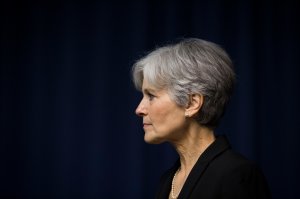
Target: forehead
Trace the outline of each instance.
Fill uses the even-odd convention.
[[[142,84],[142,89],[143,93],[145,91],[157,91],[162,90],[155,87],[155,86],[151,84],[144,78]]]

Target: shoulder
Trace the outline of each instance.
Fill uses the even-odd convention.
[[[231,180],[246,181],[251,179],[252,178],[257,178],[259,177],[263,179],[264,178],[262,173],[259,167],[252,161],[248,159],[242,155],[230,149],[228,149],[214,158],[214,160],[209,164],[208,169],[218,173],[219,176],[224,180]]]
[[[257,165],[252,161],[248,159],[244,156],[241,154],[236,152],[231,149],[227,149],[229,150],[226,150],[222,153],[215,157],[213,161],[212,160],[212,164],[222,164],[222,168],[226,169],[227,170],[234,170],[238,168],[241,169],[251,169],[249,168],[256,169],[257,167]]]
[[[246,158],[242,155],[230,149],[225,151],[221,154],[215,158],[215,160],[211,162],[212,171],[219,173],[220,177],[222,195],[227,195],[229,198],[235,196],[240,196],[244,198],[251,198],[255,197],[266,198],[270,198],[269,189],[265,178],[260,168],[252,161]]]

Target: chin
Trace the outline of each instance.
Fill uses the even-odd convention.
[[[144,141],[148,144],[161,144],[162,142],[163,141],[151,140],[146,140]]]
[[[146,135],[145,133],[144,140],[145,142],[149,144],[159,144],[163,143],[163,140],[159,138],[152,136],[151,137]]]

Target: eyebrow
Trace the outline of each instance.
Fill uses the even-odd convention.
[[[145,88],[144,90],[143,88],[143,92],[147,93],[151,92],[149,93],[157,92],[153,89],[149,88]]]

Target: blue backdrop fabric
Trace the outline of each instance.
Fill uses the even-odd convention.
[[[300,96],[299,91],[300,80],[299,65],[299,38],[300,10],[299,1],[255,1],[249,0],[177,1],[152,1],[141,0],[128,2],[110,1],[4,1],[0,3],[0,156],[0,198],[80,198],[84,199],[101,198],[132,198],[149,199],[154,197],[161,174],[175,162],[177,156],[169,144],[150,145],[144,144],[141,120],[133,113],[141,97],[132,84],[130,73],[132,64],[148,52],[159,46],[189,37],[201,38],[220,44],[230,55],[234,63],[237,75],[237,84],[234,95],[220,126],[217,130],[217,134],[226,134],[235,149],[256,162],[263,171],[268,181],[274,198],[295,198],[300,195],[299,187],[299,154],[300,150],[299,107]]]

